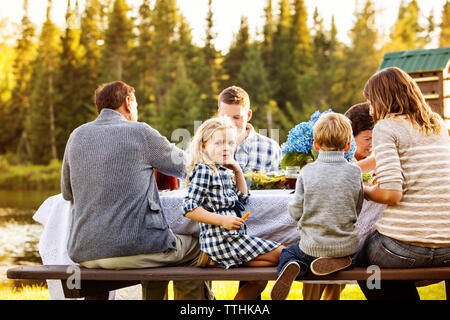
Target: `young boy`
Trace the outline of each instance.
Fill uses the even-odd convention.
[[[251,171],[261,171],[266,172],[279,170],[281,159],[281,151],[280,147],[276,141],[261,134],[257,133],[253,127],[249,122],[252,117],[252,111],[250,107],[250,99],[248,93],[242,88],[236,86],[232,86],[225,89],[220,93],[218,101],[218,116],[227,116],[231,118],[238,132],[237,143],[235,154],[235,158],[244,172]]]
[[[354,165],[349,164],[343,154],[350,149],[352,130],[350,121],[343,115],[335,113],[329,113],[321,116],[314,126],[314,148],[319,151],[318,159],[313,163],[306,165],[302,170],[298,178],[293,202],[289,203],[289,213],[298,222],[300,234],[300,241],[283,250],[280,256],[280,261],[277,269],[279,276],[271,292],[271,299],[276,300],[284,300],[288,296],[292,283],[295,279],[304,277],[310,267],[315,275],[325,275],[349,267],[352,262],[351,255],[356,253],[359,242],[358,233],[355,224],[362,207],[364,194],[360,168]]]

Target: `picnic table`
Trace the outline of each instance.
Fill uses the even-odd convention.
[[[288,215],[288,204],[292,199],[294,195],[292,190],[251,190],[249,200],[245,207],[251,214],[246,221],[248,234],[276,241],[287,246],[298,241],[299,237],[297,229],[297,223]],[[44,228],[39,244],[39,252],[44,265],[59,265],[64,266],[77,265],[69,257],[67,251],[67,244],[70,227],[70,202],[64,200],[60,193],[45,200],[32,218],[42,224]],[[187,190],[160,191],[161,204],[170,228],[176,233],[199,235],[198,223],[183,216],[181,205]],[[365,200],[357,224],[360,236],[364,237],[373,230],[373,225],[381,216],[384,205]],[[51,299],[65,299],[64,289],[59,280],[48,278],[47,282]]]

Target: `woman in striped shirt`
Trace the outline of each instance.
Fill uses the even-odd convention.
[[[371,77],[365,86],[364,94],[371,106],[371,111],[375,124],[373,132],[373,148],[376,160],[376,172],[378,185],[364,189],[366,198],[387,205],[382,217],[375,225],[375,230],[367,239],[362,250],[368,264],[388,268],[402,268],[450,266],[450,141],[448,131],[441,117],[428,106],[418,86],[408,74],[398,68],[392,67],[381,70]],[[361,289],[368,299],[420,299],[413,281],[381,281],[381,289],[368,290],[365,282],[360,282]]]

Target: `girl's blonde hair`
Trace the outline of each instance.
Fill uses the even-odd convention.
[[[406,116],[413,126],[427,135],[436,134],[440,134],[443,125],[443,121],[439,114],[433,112],[425,100],[418,86],[412,78],[407,73],[396,67],[390,67],[381,70],[374,74],[367,82],[364,89],[364,95],[371,105],[373,110],[374,123],[380,120],[402,115]]]
[[[236,130],[235,126],[229,117],[217,117],[206,120],[197,130],[190,144],[189,149],[189,158],[187,166],[187,172],[191,172],[197,165],[201,163],[207,165],[216,172],[216,168],[214,164],[209,158],[203,151],[205,144],[209,141],[216,131],[220,130],[231,129]]]

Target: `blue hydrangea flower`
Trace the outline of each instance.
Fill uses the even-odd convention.
[[[354,157],[357,147],[356,142],[352,134],[351,145],[350,149],[349,151],[344,153],[344,155],[345,159],[349,162],[354,162]]]
[[[312,114],[308,122],[302,122],[289,131],[289,133],[286,142],[281,145],[281,149],[283,156],[292,152],[298,152],[306,154],[310,153],[311,149],[313,145],[313,127],[321,115],[333,112],[331,108],[321,113],[317,111]],[[350,162],[354,162],[354,155],[356,151],[356,143],[352,135],[351,146],[349,151],[344,153],[344,157]]]
[[[311,116],[309,121],[314,127],[314,125],[320,117],[320,116],[328,113],[333,112],[332,109],[329,109],[321,113],[318,111],[314,112]]]
[[[288,137],[285,143],[281,145],[282,154],[284,155],[295,151],[302,153],[309,153],[312,147],[313,143],[313,125],[309,122],[302,122],[289,131]]]

